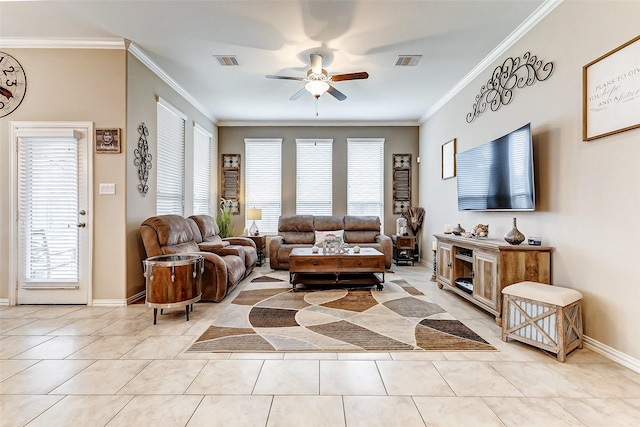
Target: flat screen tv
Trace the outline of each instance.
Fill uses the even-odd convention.
[[[460,153],[456,155],[457,186],[458,192],[458,211],[506,211],[510,210],[523,211],[533,211],[535,207],[535,192],[533,154],[530,123],[497,139]]]

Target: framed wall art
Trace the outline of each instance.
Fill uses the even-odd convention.
[[[121,153],[121,147],[120,128],[109,129],[101,128],[95,128],[95,149],[96,153]]]
[[[455,138],[441,145],[441,179],[447,179],[452,178],[456,176],[456,165],[455,161],[456,147],[456,140]]]
[[[640,127],[640,53],[640,35],[591,62],[583,67],[583,141],[588,141]]]

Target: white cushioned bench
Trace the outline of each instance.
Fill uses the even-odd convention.
[[[503,295],[502,334],[502,340],[507,342],[509,338],[555,353],[558,361],[564,362],[567,354],[574,349],[583,347],[582,301],[582,294],[576,290],[534,282],[521,282],[505,287],[502,291]]]

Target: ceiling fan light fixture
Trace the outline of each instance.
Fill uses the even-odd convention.
[[[308,82],[305,86],[306,90],[308,90],[314,97],[319,98],[323,94],[329,89],[329,85],[327,82],[319,80],[313,80]]]

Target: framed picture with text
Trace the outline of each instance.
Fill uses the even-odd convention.
[[[640,35],[591,62],[583,67],[583,141],[588,141],[640,127],[640,62]]]
[[[120,153],[121,151],[120,128],[111,129],[95,128],[95,152],[100,154],[109,153]]]

